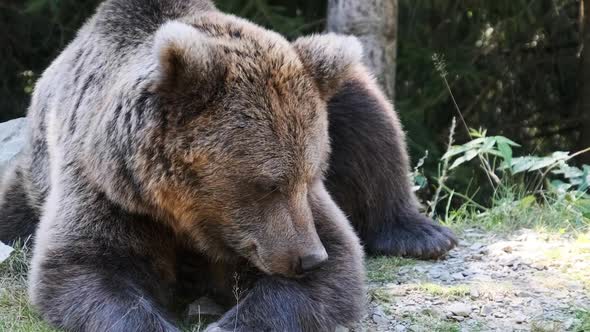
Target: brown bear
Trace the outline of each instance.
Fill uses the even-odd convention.
[[[293,42],[242,19],[218,12],[209,0],[107,0],[38,81],[28,115],[28,143],[0,188],[0,241],[7,242],[36,233],[29,282],[29,296],[44,318],[55,326],[71,331],[178,331],[173,322],[176,303],[206,294],[233,306],[209,331],[328,331],[359,319],[364,303],[363,255],[359,240],[340,208],[346,212],[368,252],[429,258],[440,256],[456,244],[453,234],[420,215],[408,178],[408,161],[403,134],[393,109],[361,63],[362,49],[356,38],[329,34],[301,38]],[[231,292],[237,279],[243,292],[237,306]]]

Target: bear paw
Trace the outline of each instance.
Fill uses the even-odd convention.
[[[446,227],[437,224],[430,219],[420,214],[416,213],[395,223],[388,224],[385,230],[368,235],[365,240],[365,247],[368,253],[374,255],[387,255],[407,257],[422,259],[435,259],[444,255],[450,250],[457,245],[457,239],[451,230]]]

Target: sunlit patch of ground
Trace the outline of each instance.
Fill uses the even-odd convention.
[[[564,234],[527,230],[500,235],[493,232],[476,229],[467,229],[462,232],[463,242],[444,260],[435,262],[403,261],[394,258],[390,267],[396,272],[379,270],[375,275],[371,268],[387,266],[384,258],[378,258],[376,262],[368,261],[369,276],[378,276],[371,281],[370,297],[372,305],[363,325],[356,330],[397,331],[554,331],[588,331],[590,303],[590,238],[589,233],[572,233]]]

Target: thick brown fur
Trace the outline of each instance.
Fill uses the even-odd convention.
[[[360,44],[353,38],[331,35],[302,39],[292,44],[280,36],[239,18],[219,13],[207,0],[111,0],[105,2],[38,82],[28,116],[28,144],[3,186],[0,239],[9,242],[30,232],[39,218],[28,285],[31,301],[50,324],[71,331],[176,331],[174,303],[186,297],[184,286],[192,283],[195,297],[209,293],[220,299],[230,298],[234,280],[226,275],[238,272],[244,293],[238,308],[229,310],[209,331],[324,331],[352,323],[361,316],[364,299],[363,253],[359,241],[346,219],[323,186],[323,174],[328,169],[329,149],[327,102],[361,60]],[[199,268],[186,274],[186,265]]]
[[[456,238],[450,230],[434,222],[419,212],[419,204],[411,189],[409,162],[406,150],[405,135],[395,112],[390,103],[366,69],[357,65],[353,75],[354,79],[347,80],[329,103],[330,133],[332,151],[326,185],[336,201],[350,219],[362,241],[368,253],[376,255],[393,255],[428,259],[437,258],[443,255],[457,244]]]
[[[408,164],[401,129],[391,108],[362,65],[360,45],[355,38],[333,35],[319,35],[288,42],[283,37],[238,18],[218,12],[208,0],[107,0],[79,33],[70,46],[54,61],[37,84],[28,116],[28,143],[0,188],[0,240],[7,243],[28,235],[36,228],[33,260],[29,278],[29,296],[44,318],[55,326],[72,331],[176,331],[174,305],[188,296],[212,295],[218,299],[230,299],[234,280],[230,275],[238,274],[244,294],[239,303],[208,329],[212,331],[330,331],[338,325],[349,325],[361,316],[364,299],[363,253],[356,234],[328,190],[348,215],[370,252],[430,257],[441,255],[455,243],[451,233],[420,216],[406,176]]]

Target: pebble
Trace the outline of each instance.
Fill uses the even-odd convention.
[[[460,316],[467,317],[471,314],[472,308],[470,304],[463,303],[461,302],[450,304],[447,308],[448,311],[457,316]]]
[[[407,331],[407,328],[403,325],[399,324],[394,327],[394,331],[399,332],[403,332]]]
[[[458,272],[456,273],[454,273],[449,276],[454,280],[461,280],[465,279],[464,275],[462,274],[464,273]]]
[[[482,305],[481,311],[480,311],[482,315],[487,316],[491,315],[494,311],[494,308],[488,305],[484,305],[483,307]]]
[[[381,308],[377,307],[377,309],[376,307],[372,316],[373,321],[379,326],[383,328],[384,327],[388,326],[391,320],[387,318],[387,315],[383,312]]]
[[[382,327],[389,325],[389,320],[385,317],[378,314],[373,314],[372,318],[374,322],[378,325]]]
[[[527,321],[528,317],[522,314],[517,314],[515,315],[514,316],[514,320],[517,324],[521,324]]]
[[[544,242],[528,235],[521,241],[498,241],[498,237],[489,234],[481,238],[465,238],[473,240],[465,242],[443,261],[419,262],[412,267],[407,267],[401,270],[412,277],[399,278],[396,282],[382,286],[392,297],[393,302],[383,303],[399,321],[394,320],[388,315],[371,310],[367,318],[371,323],[364,329],[354,331],[398,332],[433,331],[435,323],[447,319],[457,325],[458,331],[472,331],[479,326],[483,326],[485,331],[516,331],[527,330],[533,322],[557,324],[559,331],[571,330],[580,325],[569,308],[584,308],[590,301],[590,295],[585,291],[583,282],[566,277],[568,273],[584,273],[590,266],[590,255],[580,258],[574,255],[564,256],[557,260],[544,257],[545,250],[561,249],[572,242],[549,240]],[[439,295],[421,291],[415,286],[430,283],[449,290],[453,287],[467,287],[468,294]],[[548,279],[549,283],[537,282]],[[531,244],[529,238],[537,239]]]

